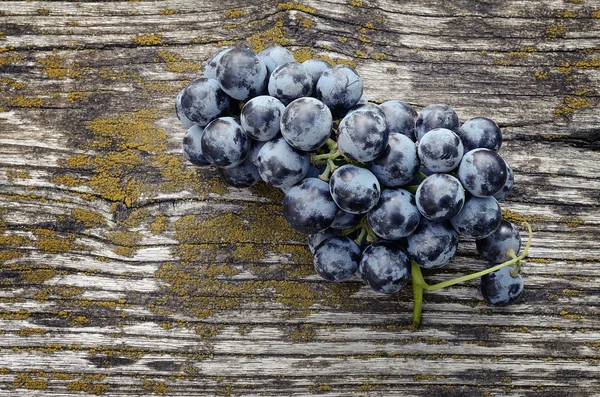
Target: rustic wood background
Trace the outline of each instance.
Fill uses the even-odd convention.
[[[4,1],[0,3],[0,391],[0,396],[149,395],[204,396],[351,396],[600,396],[600,105],[600,2],[596,0],[532,0],[442,1],[341,0],[289,2],[230,0],[226,1]],[[410,295],[382,296],[369,291],[357,278],[340,286],[326,283],[315,277],[304,237],[287,228],[280,212],[281,192],[263,185],[247,191],[227,188],[212,169],[196,169],[182,160],[181,140],[185,131],[174,116],[174,95],[201,72],[204,61],[222,45],[247,45],[257,51],[273,43],[289,47],[300,61],[314,56],[357,67],[370,100],[404,99],[419,109],[433,102],[453,105],[462,120],[480,115],[494,118],[504,128],[503,154],[516,172],[516,187],[503,206],[507,219],[529,221],[535,230],[531,256],[524,269],[526,290],[518,305],[497,309],[482,304],[476,282],[426,294],[422,328],[412,330]],[[431,283],[485,267],[471,241],[465,241],[449,268],[425,276]]]

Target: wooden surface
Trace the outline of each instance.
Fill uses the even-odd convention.
[[[187,1],[125,2],[4,1],[0,3],[0,311],[0,396],[148,395],[335,396],[600,396],[600,105],[600,1],[585,0],[405,1],[365,0],[306,1],[302,3]],[[357,65],[369,100],[404,99],[419,109],[430,103],[448,103],[463,120],[475,116],[493,117],[503,128],[505,141],[501,152],[516,172],[516,187],[502,207],[510,220],[529,220],[535,228],[530,260],[524,267],[526,289],[518,305],[497,309],[482,304],[476,282],[426,294],[422,328],[412,330],[410,294],[389,297],[374,294],[357,279],[337,286],[316,278],[303,237],[291,231],[280,215],[280,192],[262,185],[247,191],[224,187],[212,169],[197,169],[183,162],[180,142],[185,131],[173,114],[174,95],[201,72],[202,63],[222,45],[245,44],[257,50],[272,43],[289,46],[299,59],[316,56]],[[449,268],[425,276],[431,283],[485,267],[471,241],[465,241]]]

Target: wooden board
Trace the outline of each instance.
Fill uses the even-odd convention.
[[[0,5],[0,306],[0,396],[144,395],[205,396],[303,396],[317,394],[332,396],[600,396],[600,115],[597,95],[600,81],[600,2],[591,0],[423,1],[350,0],[287,2],[205,1],[172,1],[124,2],[3,1]],[[281,192],[261,184],[247,191],[225,187],[213,169],[197,169],[182,159],[181,140],[185,131],[174,116],[174,95],[202,72],[204,62],[223,45],[247,45],[257,51],[273,43],[289,47],[299,61],[316,56],[357,67],[369,100],[403,99],[419,109],[431,103],[448,103],[463,120],[479,115],[494,118],[504,130],[502,153],[517,174],[514,193],[501,204],[510,221],[529,220],[535,231],[529,259],[523,270],[527,289],[518,304],[503,309],[482,304],[476,281],[425,294],[423,324],[418,331],[410,327],[412,305],[409,292],[385,297],[370,291],[358,278],[338,286],[321,281],[314,273],[304,237],[290,230],[280,214]],[[424,275],[432,283],[485,268],[472,241],[466,240],[449,267]]]

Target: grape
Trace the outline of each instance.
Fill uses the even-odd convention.
[[[223,91],[235,99],[244,101],[259,95],[264,89],[268,78],[266,65],[251,50],[245,49],[233,49],[224,54],[220,59],[217,66],[217,79]]]
[[[313,88],[317,89],[316,88],[318,81],[322,74],[326,70],[331,69],[331,66],[325,61],[318,59],[310,59],[303,62],[302,64],[310,75],[312,79],[313,83]]]
[[[201,140],[203,133],[203,128],[199,126],[195,125],[188,129],[183,139],[183,153],[185,158],[193,164],[199,166],[206,165],[210,164],[203,154],[201,146]]]
[[[291,62],[277,67],[273,72],[270,77],[268,85],[268,90],[270,95],[279,99],[286,105],[298,98],[310,96],[313,90],[313,85],[311,76],[301,63]]]
[[[334,229],[338,229],[341,230],[349,228],[358,224],[361,220],[363,216],[362,214],[356,214],[350,213],[345,211],[338,207],[334,221],[330,227]]]
[[[217,67],[222,56],[226,53],[232,50],[231,48],[224,48],[210,58],[205,67],[204,74],[202,75],[206,78],[209,78],[217,80]]]
[[[364,102],[359,101],[359,102],[347,111],[347,114],[351,112],[360,111],[369,111],[377,113],[379,117],[385,120],[385,114],[381,108],[376,104],[371,102],[366,101]],[[360,98],[364,98],[364,96]]]
[[[493,264],[501,264],[514,258],[506,253],[512,248],[514,255],[518,255],[521,245],[521,239],[520,234],[515,225],[507,221],[502,220],[499,227],[491,234],[485,238],[476,240],[477,249],[484,259]]]
[[[181,99],[181,109],[186,118],[198,125],[205,126],[211,121],[220,115],[223,111],[229,107],[230,103],[229,97],[225,93],[220,87],[218,82],[213,79],[200,78],[191,82],[184,90]]]
[[[331,133],[332,123],[332,115],[328,107],[317,99],[309,97],[297,99],[290,103],[284,110],[280,126],[283,137],[294,148],[305,151],[313,151],[324,145]]]
[[[494,151],[487,149],[475,149],[465,153],[458,169],[458,177],[466,190],[476,197],[491,197],[498,193],[503,189],[508,177],[506,162]]]
[[[436,222],[425,219],[422,219],[417,228],[411,235],[407,236],[407,251],[412,260],[421,267],[429,269],[444,267],[451,260],[457,251],[459,239],[458,235],[449,222]]]
[[[317,178],[308,178],[291,188],[285,195],[283,202],[283,213],[286,220],[293,229],[302,233],[312,234],[328,228],[334,220],[337,208],[329,192],[329,187],[327,183]]]
[[[419,186],[415,195],[417,208],[424,217],[430,220],[439,221],[447,220],[458,214],[461,210],[465,202],[465,195],[464,190],[459,180],[452,176],[447,174],[433,174],[425,179]]]
[[[494,121],[488,118],[482,117],[477,117],[468,120],[461,126],[457,132],[464,145],[465,152],[467,152],[477,148],[486,148],[498,152],[502,143],[502,134],[500,129]]]
[[[383,153],[388,144],[389,135],[383,115],[384,114],[369,110],[351,111],[344,117],[340,123],[338,131],[338,147],[341,153],[352,160],[363,162],[371,161]]]
[[[320,276],[326,280],[334,282],[342,282],[351,278],[358,269],[358,264],[361,257],[361,253],[360,249],[354,241],[347,237],[343,236],[331,237],[322,242],[315,250],[314,255],[314,265],[315,269]]]
[[[501,201],[502,200],[507,196],[508,196],[512,189],[514,184],[514,174],[511,168],[505,160],[505,162],[507,173],[507,178],[506,182],[500,191],[493,196],[495,197],[497,201]]]
[[[524,283],[521,275],[516,273],[516,271],[509,266],[501,268],[499,271],[492,272],[481,277],[480,288],[483,298],[489,303],[496,306],[506,306],[515,302],[522,294],[524,287]]]
[[[290,187],[301,181],[305,176],[309,169],[310,162],[308,154],[299,151],[293,148],[282,138],[278,138],[268,142],[262,147],[258,154],[257,160],[258,164],[258,169],[262,179],[273,186],[282,188],[286,187]]]
[[[418,154],[425,167],[434,172],[450,172],[459,166],[463,153],[463,145],[459,137],[453,131],[443,128],[436,128],[426,133],[421,139],[418,148]]]
[[[500,225],[502,218],[502,214],[501,209],[496,200],[492,197],[485,198],[469,197],[466,201],[461,211],[450,220],[455,230],[461,235],[468,238],[482,239],[493,233]]]
[[[391,100],[383,103],[379,106],[385,114],[386,122],[390,134],[395,133],[399,133],[408,137],[413,141],[415,140],[415,122],[417,118],[417,112],[408,104],[402,101],[396,100]]]
[[[412,194],[405,190],[401,189],[387,189],[382,192],[379,200],[376,206],[368,212],[368,223],[374,233],[382,239],[395,240],[408,236],[416,229],[421,219],[421,216],[415,204],[415,200]]]
[[[370,245],[364,250],[359,265],[359,269],[361,276],[366,283],[374,290],[381,293],[391,294],[400,291],[407,284],[410,276],[411,270],[410,260],[402,248],[396,244],[391,242],[378,242]]]
[[[310,252],[314,255],[315,250],[322,242],[331,237],[338,236],[340,235],[340,231],[332,228],[328,228],[313,234],[310,234],[307,239],[308,244]]]
[[[214,120],[208,124],[204,130],[201,140],[201,149],[207,161],[211,164],[221,168],[227,168],[235,166],[241,163],[247,155],[250,148],[250,140],[241,127],[237,120],[231,117],[222,117]]]
[[[388,143],[388,145],[381,155],[368,164],[369,169],[379,179],[380,183],[386,186],[395,187],[405,185],[415,178],[419,170],[419,160],[417,156],[417,148],[412,140],[408,137],[399,133],[390,133]]]
[[[261,51],[256,55],[262,60],[266,67],[268,76],[270,76],[277,67],[285,64],[291,62],[295,61],[293,54],[285,48],[280,46],[271,46]]]
[[[184,113],[182,107],[181,100],[185,89],[182,89],[178,94],[176,98],[175,106],[176,114],[180,122],[186,127],[192,127],[194,124],[194,122],[187,118]]]
[[[344,109],[348,109],[357,104],[362,95],[363,89],[362,81],[354,69],[344,65],[338,65],[330,69],[325,70],[320,77],[316,87],[316,97],[327,105],[331,110]]]
[[[325,167],[323,166],[319,168],[318,168],[313,164],[311,163],[309,167],[309,169],[305,177],[306,178],[315,177],[313,178],[318,178],[324,171]]]
[[[253,98],[246,103],[242,109],[240,117],[242,126],[245,132],[251,137],[259,141],[267,141],[276,137],[280,130],[280,120],[285,108],[284,104],[276,98],[269,96],[259,96]]]
[[[238,188],[247,188],[252,186],[261,180],[257,167],[247,159],[234,167],[226,168],[218,168],[218,173],[223,179],[227,185]]]
[[[454,110],[447,105],[443,104],[436,104],[425,107],[418,117],[415,124],[415,134],[418,141],[420,141],[427,132],[435,128],[445,128],[456,132],[459,128],[459,122],[458,117]]]
[[[375,175],[366,169],[351,164],[347,164],[342,166],[333,173],[329,181],[331,195],[336,204],[342,209],[347,212],[358,214],[367,212],[377,204],[380,196],[380,186]]]

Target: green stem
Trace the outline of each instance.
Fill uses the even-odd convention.
[[[330,160],[328,159],[334,160],[342,154],[338,151],[340,150],[336,150],[329,153],[318,155],[312,155],[311,158],[314,163],[314,161],[323,160]]]
[[[405,186],[401,188],[405,190],[413,194],[415,194],[419,186],[420,185],[413,185],[409,186]]]
[[[360,246],[362,243],[367,234],[367,230],[365,228],[361,228],[361,231],[359,235],[355,241],[358,246]]]
[[[333,164],[333,162],[330,162],[328,159],[326,167],[322,174],[321,174],[317,177],[323,181],[328,182],[330,174],[331,174],[332,168],[331,164]]]
[[[360,223],[349,228],[342,230],[341,234],[345,236],[346,236],[356,231],[357,230],[362,228],[362,226]]]
[[[412,273],[411,271],[413,294],[413,327],[419,327],[421,319],[422,309],[423,289],[422,285],[426,284],[424,280],[419,266],[413,261],[411,261]]]
[[[329,148],[330,152],[334,152],[336,151],[338,146],[337,145],[336,141],[330,138],[329,137],[326,143],[327,147]]]
[[[418,171],[418,172],[417,176],[422,179],[423,179],[423,180],[427,178],[428,176],[421,171]]]

